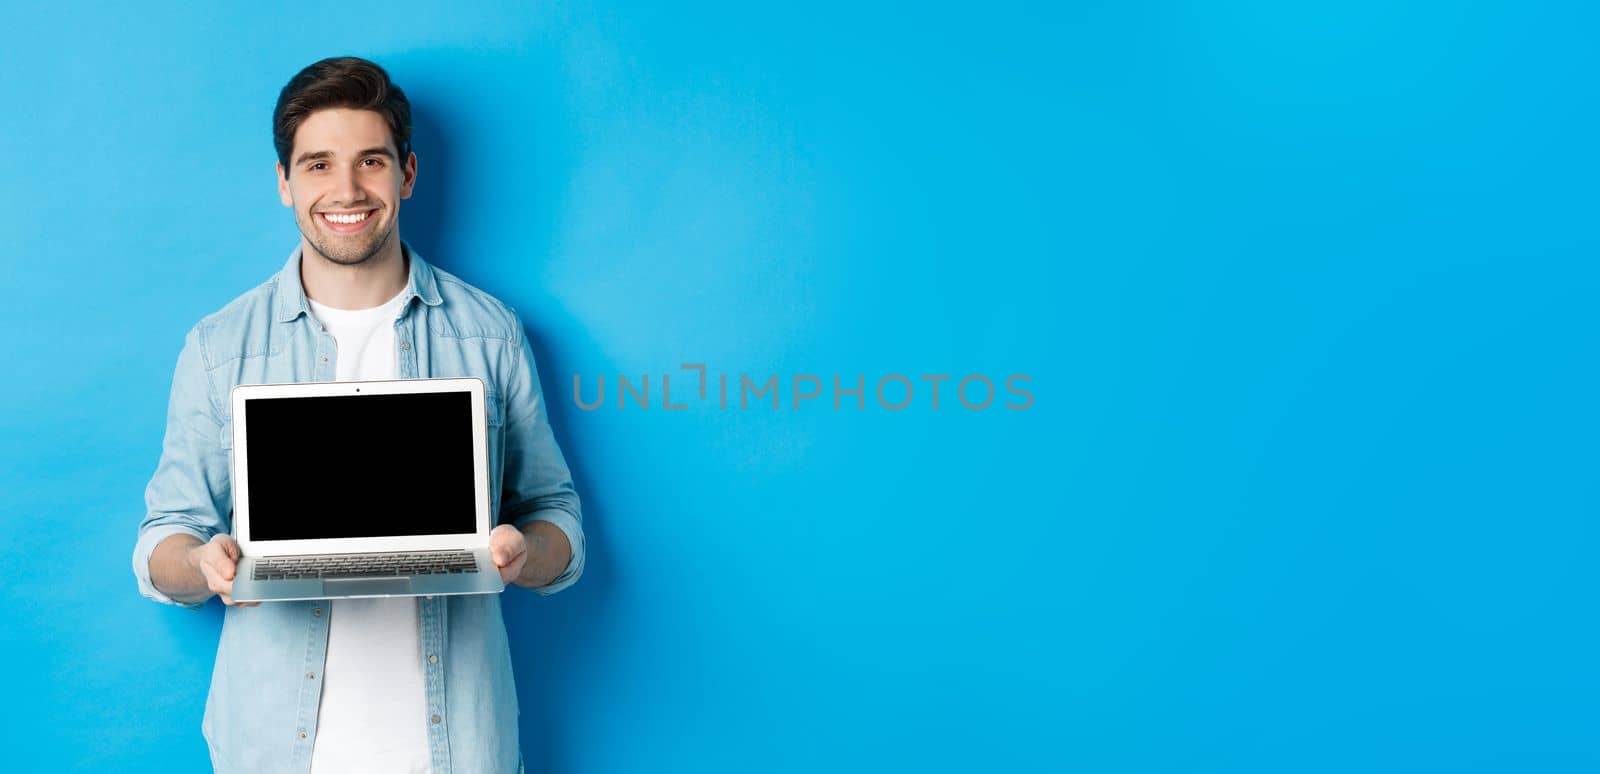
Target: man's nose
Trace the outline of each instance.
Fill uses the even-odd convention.
[[[365,194],[359,183],[356,170],[346,168],[337,178],[333,192],[334,198],[341,206],[350,206],[365,200]]]

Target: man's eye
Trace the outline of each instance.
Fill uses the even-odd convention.
[[[327,165],[323,162],[314,162],[310,167],[311,170],[319,170]]]
[[[382,161],[378,159],[374,158],[365,159],[363,163],[370,162],[372,166],[376,167],[382,165]]]

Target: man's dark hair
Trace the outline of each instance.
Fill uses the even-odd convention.
[[[391,131],[398,154],[397,163],[404,164],[410,153],[411,123],[410,104],[403,91],[392,82],[384,69],[371,61],[355,57],[334,57],[321,60],[308,66],[295,75],[281,90],[273,114],[274,142],[279,161],[283,165],[285,178],[289,175],[294,136],[301,123],[315,111],[332,108],[345,108],[376,111],[383,116]]]

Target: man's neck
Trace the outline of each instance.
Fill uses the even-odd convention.
[[[374,257],[357,265],[347,266],[329,260],[303,241],[300,265],[301,281],[307,297],[329,307],[350,310],[373,308],[388,301],[404,290],[409,278],[409,257],[402,252],[400,239],[396,237]]]

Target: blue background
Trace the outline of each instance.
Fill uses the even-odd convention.
[[[160,445],[172,369],[187,327],[276,272],[299,236],[275,192],[269,115],[278,90],[298,68],[327,55],[363,54],[385,65],[417,105],[418,195],[403,206],[402,233],[429,259],[517,307],[529,327],[556,429],[583,495],[590,555],[582,581],[550,599],[515,590],[506,595],[529,764],[555,772],[1042,771],[1133,772],[1568,771],[1600,768],[1594,609],[1596,528],[1596,14],[1583,4],[1342,2],[1082,3],[1069,6],[643,5],[303,6],[266,9],[8,6],[0,19],[0,318],[1,406],[3,753],[8,771],[196,771],[208,761],[199,725],[221,618],[139,598],[128,563]],[[828,399],[780,409],[577,409],[572,376],[681,374],[686,361],[729,375],[912,376],[920,392],[907,410],[832,410]],[[919,374],[1031,375],[1029,410],[932,408]]]

